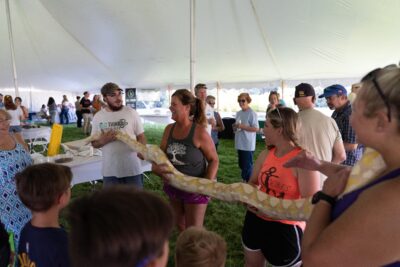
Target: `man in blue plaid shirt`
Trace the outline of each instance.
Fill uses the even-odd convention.
[[[321,98],[325,97],[328,107],[332,110],[334,110],[332,117],[336,122],[341,133],[346,153],[346,160],[341,163],[345,165],[354,166],[356,162],[360,159],[363,151],[362,145],[357,144],[355,132],[354,131],[350,124],[350,117],[352,110],[350,102],[347,97],[347,90],[343,86],[338,84],[334,84],[324,89],[324,93],[318,97]]]

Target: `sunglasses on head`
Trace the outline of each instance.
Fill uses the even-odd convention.
[[[367,81],[371,81],[376,89],[379,95],[383,101],[387,109],[387,114],[389,123],[391,120],[391,108],[388,100],[379,84],[377,80],[377,78],[382,71],[386,70],[390,70],[398,68],[398,66],[394,64],[392,64],[382,68],[378,68],[373,70],[366,75],[362,78],[361,82]]]
[[[276,111],[276,112],[278,115],[278,116],[282,123],[281,127],[283,128],[284,127],[283,123],[284,121],[280,111],[280,108],[278,107],[274,109],[273,109],[267,113],[266,118],[268,118],[268,113],[272,113]]]

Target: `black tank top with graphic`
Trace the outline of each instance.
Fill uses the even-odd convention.
[[[193,145],[193,140],[194,132],[197,124],[193,122],[189,134],[183,139],[177,139],[173,138],[173,133],[176,123],[174,123],[170,131],[169,136],[167,142],[167,146],[166,153],[170,161],[176,169],[184,174],[197,177],[204,177],[206,170],[206,160],[201,150]]]

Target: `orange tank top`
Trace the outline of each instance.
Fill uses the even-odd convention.
[[[293,150],[281,157],[277,157],[275,154],[276,149],[272,148],[269,152],[260,170],[258,178],[258,183],[260,190],[272,196],[283,199],[297,199],[301,198],[301,196],[297,177],[293,173],[293,168],[286,168],[281,166],[290,159],[294,157],[301,152],[301,148],[297,147],[293,149]],[[304,222],[298,221],[278,220],[274,220],[266,216],[261,215],[257,214],[260,218],[267,220],[274,221],[278,221],[282,223],[288,224],[297,225],[304,229]]]

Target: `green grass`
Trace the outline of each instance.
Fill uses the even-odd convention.
[[[205,227],[220,234],[226,240],[228,247],[228,252],[226,266],[242,266],[244,265],[241,241],[241,232],[246,208],[243,205],[235,203],[228,203],[213,199],[208,206],[205,218]],[[219,151],[219,160],[218,181],[225,183],[233,183],[241,181],[240,171],[237,161],[237,154],[235,149],[233,140],[220,140]],[[158,125],[145,125],[145,134],[149,144],[160,144],[164,126]],[[166,199],[166,197],[162,189],[162,183],[160,178],[150,173],[148,178],[145,182],[145,189],[156,193]],[[69,125],[64,128],[62,142],[66,142],[81,139],[86,137],[81,130],[73,125]],[[86,183],[74,186],[72,190],[72,200],[78,197],[100,188],[100,185],[93,185]],[[168,266],[174,266],[174,262],[173,253],[175,249],[175,244],[177,233],[175,230],[170,240],[170,256]],[[259,141],[255,153],[255,158],[264,147],[264,143]],[[61,220],[65,226],[66,223],[62,216]]]

